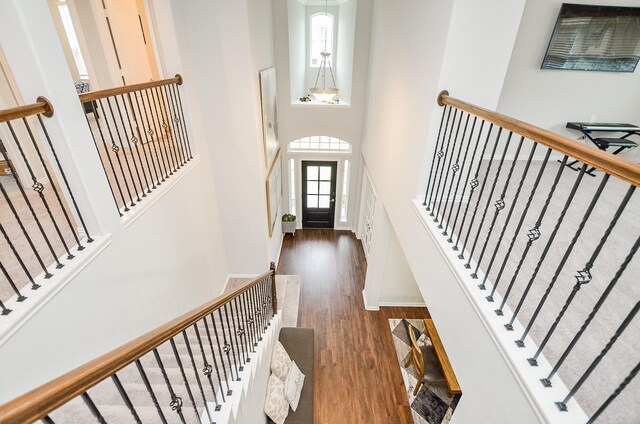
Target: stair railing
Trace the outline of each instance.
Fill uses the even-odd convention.
[[[538,384],[546,388],[554,386],[559,374],[576,383],[555,404],[558,411],[566,411],[574,395],[592,423],[601,416],[637,374],[640,367],[640,357],[635,349],[623,349],[628,340],[637,340],[640,323],[634,322],[640,302],[632,289],[640,268],[634,258],[640,246],[638,219],[639,199],[632,197],[640,182],[640,167],[619,157],[532,125],[449,96],[444,90],[438,97],[438,104],[444,107],[428,177],[423,206],[434,222],[433,228],[443,248],[452,250],[467,270],[469,278],[477,280],[477,298],[496,306],[494,319],[503,320],[504,330],[514,333],[513,340],[531,367],[541,373]],[[614,383],[594,388],[592,375],[604,359],[619,366],[606,369]],[[556,359],[545,369],[540,362],[544,350]],[[579,342],[586,333],[592,339],[591,347]],[[592,329],[597,325],[600,333],[595,344]],[[623,342],[612,348],[621,337]],[[582,325],[569,326],[576,321]]]
[[[54,108],[47,98],[39,97],[36,103],[0,111],[0,184],[0,209],[7,213],[0,214],[0,231],[2,243],[7,248],[0,257],[0,272],[3,292],[10,293],[10,298],[0,298],[0,316],[8,315],[23,302],[27,301],[33,290],[39,289],[43,283],[72,261],[85,247],[87,243],[93,242],[76,201],[45,124],[46,119],[54,115]]]
[[[233,382],[240,380],[241,374],[277,312],[275,265],[272,261],[269,271],[257,277],[250,282],[201,306],[90,362],[5,404],[0,407],[0,423],[29,423],[40,419],[47,423],[72,421],[77,422],[117,422],[123,418],[107,408],[102,411],[100,399],[116,397],[120,415],[123,411],[137,422],[173,422],[175,418],[166,418],[171,414],[176,414],[181,422],[200,422],[202,416],[211,424],[215,413],[233,392]],[[136,384],[145,388],[149,401],[153,403],[153,414],[134,403],[123,376],[136,377]],[[158,390],[157,380],[162,380],[162,391]],[[151,370],[157,374],[153,385]],[[175,372],[168,372],[173,363]]]
[[[80,94],[79,98],[84,108],[87,121],[92,133],[94,143],[102,162],[118,212],[122,216],[144,200],[147,196],[160,187],[193,158],[179,87],[184,81],[178,73],[174,78],[101,90]]]

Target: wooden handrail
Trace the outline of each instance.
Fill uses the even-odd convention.
[[[437,357],[444,375],[448,390],[450,396],[456,394],[461,394],[462,392],[459,384],[445,350],[439,335],[432,320],[428,318],[423,320],[425,325],[426,330],[434,348]]]
[[[438,95],[438,102],[440,106],[448,105],[464,111],[513,132],[546,146],[554,150],[579,160],[584,163],[636,186],[640,186],[640,167],[632,163],[601,150],[588,147],[569,138],[505,115],[500,114],[449,96],[448,92],[444,90]]]
[[[103,90],[99,90],[86,93],[79,94],[80,101],[83,103],[94,101],[100,99],[122,94],[130,93],[144,89],[164,86],[172,84],[182,85],[183,79],[179,73],[173,78],[137,84],[118,87]]]
[[[0,423],[7,424],[30,423],[42,418],[51,412],[113,374],[194,324],[224,304],[248,290],[273,275],[271,269],[243,286],[231,292],[202,305],[128,343],[77,368],[5,404],[0,406]]]
[[[41,114],[47,117],[53,116],[54,110],[53,106],[49,100],[45,97],[41,96],[37,98],[37,102],[33,104],[21,106],[0,111],[0,123],[35,115]]]

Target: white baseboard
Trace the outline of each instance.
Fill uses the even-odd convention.
[[[426,307],[426,304],[423,302],[414,302],[392,301],[381,301],[380,303],[380,307]]]
[[[379,311],[379,305],[377,306],[370,305],[367,300],[364,289],[363,291],[362,289],[362,294],[364,302],[364,306],[366,310],[371,311]]]

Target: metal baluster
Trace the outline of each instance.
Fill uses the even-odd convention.
[[[447,235],[447,229],[451,221],[452,214],[454,209],[458,192],[462,181],[465,168],[469,168],[467,175],[467,180],[474,162],[472,162],[466,167],[468,154],[470,149],[477,119],[477,117],[474,117],[470,133],[468,138],[462,163],[459,167],[461,171],[456,186],[448,215],[445,222],[443,214],[443,225],[445,230],[442,235]],[[455,228],[451,226],[451,233],[447,240],[451,244]],[[458,211],[464,198],[460,198],[458,205]],[[461,145],[464,143],[464,133]],[[466,131],[466,123],[465,125],[465,133]]]
[[[537,143],[533,143],[530,153],[515,194],[500,234],[496,244],[493,249],[493,253],[486,271],[482,283],[478,286],[482,290],[486,289],[486,282],[495,260],[511,218],[514,210],[519,198],[520,193],[529,170],[535,151],[537,147]],[[483,254],[486,247],[487,239],[483,248]],[[502,198],[504,198],[504,193],[503,191]],[[495,220],[498,212],[496,212]],[[476,269],[476,274],[479,269]],[[514,162],[516,162],[517,156]],[[480,263],[478,262],[478,268]]]
[[[121,188],[114,165],[108,152],[109,151],[99,119],[95,119],[95,121],[103,146],[106,157],[111,169],[116,185],[117,190],[123,203],[125,212],[129,211],[129,209]],[[93,129],[91,131],[92,137],[99,157],[102,164],[105,175],[108,180],[108,173],[103,160]],[[109,180],[109,185],[120,216],[123,216],[117,201],[111,182]],[[96,101],[90,102],[94,116],[97,116],[96,105]],[[88,114],[84,114],[88,125],[91,128],[91,125],[88,118]]]
[[[184,137],[180,123],[179,113],[175,101],[173,89],[173,85],[165,86],[166,91],[169,93],[172,117],[172,124],[175,129],[174,138],[178,143],[181,147],[183,155],[183,163],[186,163],[189,159],[187,148],[187,142]]]
[[[475,189],[479,185],[477,180],[485,152],[488,145],[489,138],[487,137],[485,140],[476,169],[475,175],[473,179],[469,181],[472,171],[477,151],[484,128],[485,121],[482,120],[477,139],[475,145],[465,183],[461,197],[463,200],[468,185],[470,188],[470,193],[468,201],[466,203],[465,209],[459,231],[455,231],[462,205],[461,201],[458,207],[452,228],[452,233],[450,237],[447,241],[452,242],[454,233],[457,234],[456,242],[452,249],[457,252],[458,248],[458,244],[460,240],[460,236],[463,230],[469,208]],[[457,256],[461,259],[464,259],[464,250]],[[489,134],[491,131],[491,125],[490,127]]]
[[[167,424],[167,421],[157,399],[157,398],[150,383],[141,363],[138,358],[135,362],[137,368],[145,386],[149,394],[161,420],[163,424]]]
[[[192,155],[191,148],[188,137],[188,133],[186,127],[186,123],[183,110],[180,92],[179,88],[176,84],[172,84],[173,88],[174,87],[177,98],[177,103],[180,114],[181,119],[180,121],[180,125],[184,134],[184,138],[186,143],[187,149],[189,156],[189,161],[193,157]]]
[[[167,166],[169,171],[169,175],[173,175],[173,171],[176,169],[176,165],[173,160],[171,153],[171,149],[166,145],[165,141],[165,137],[166,127],[163,127],[161,123],[161,117],[158,111],[157,103],[153,88],[148,90],[151,101],[150,102],[150,111],[153,104],[153,110],[154,110],[151,114],[155,124],[157,122],[157,128],[158,142],[161,148],[161,151],[164,150],[164,158],[166,158]]]
[[[144,180],[144,186],[140,178],[140,174],[138,171],[138,177],[142,188],[142,197],[146,197],[147,193],[151,193],[149,181],[150,179],[153,185],[153,178],[150,165],[146,156],[146,152],[142,148],[147,165],[147,172],[145,172],[144,162],[143,162],[139,146],[142,142],[138,128],[137,129],[138,124],[132,102],[131,101],[130,93],[127,93],[127,99],[125,100],[124,95],[121,95],[122,102],[124,106],[125,113],[131,135],[130,139],[127,135],[127,141],[133,157],[133,150],[130,143],[134,144],[136,152]],[[134,130],[130,115],[133,115],[136,126],[136,130]],[[122,114],[118,105],[118,111],[122,119]],[[134,135],[137,130],[138,132],[138,136]],[[149,174],[149,178],[147,178],[147,173]],[[125,129],[125,135],[126,133],[126,127]],[[127,106],[127,101],[128,103],[128,109]]]
[[[438,149],[438,143],[440,142],[441,138],[440,138],[443,127],[444,120],[448,110],[449,114],[447,115],[450,116],[451,108],[447,105],[445,105],[442,114],[435,147],[431,165],[427,181],[427,185],[425,189],[425,197],[422,205],[427,207],[426,210],[429,211],[429,207],[427,203],[427,197],[432,184],[432,180],[433,172],[435,166]],[[438,163],[439,165],[440,158],[438,158]],[[448,117],[446,126],[448,126]]]
[[[136,423],[140,424],[142,423],[138,415],[136,410],[129,397],[116,374],[114,373],[111,377],[117,389],[125,404],[130,411]]]
[[[272,313],[271,317],[273,317],[278,311],[277,287],[276,280],[276,267],[275,262],[271,261],[270,264],[270,272],[271,292],[271,296],[270,296],[272,304]]]
[[[249,351],[248,347],[247,336],[244,326],[245,320],[243,312],[241,306],[239,308],[238,302],[239,304],[238,297],[236,297],[230,302],[230,307],[235,311],[232,315],[232,320],[237,319],[236,335],[238,336],[239,340],[239,346],[242,353],[242,357],[245,364],[250,361],[249,356]]]
[[[569,306],[583,285],[588,284],[592,279],[591,270],[603,247],[627,205],[636,188],[635,186],[631,185],[615,213],[607,229],[603,235],[594,251],[582,270],[575,276],[576,283],[557,317],[540,344],[537,351],[533,357],[527,360],[532,366],[536,366],[538,357],[554,332]]]
[[[448,192],[446,202],[451,201],[449,197],[457,171],[459,170],[459,166],[458,162],[464,142],[464,138],[467,128],[470,115],[467,114],[463,132],[461,140],[459,137],[459,131],[464,117],[464,113],[461,113],[458,122],[453,142],[453,146],[451,146],[451,155],[448,163],[443,170],[446,169],[446,173],[442,188],[442,192],[440,196],[440,200],[437,209],[439,213],[445,198],[444,194],[448,187]],[[440,215],[441,215],[440,223],[437,227],[442,230],[442,222],[444,219],[446,212],[446,203],[445,204],[445,208]],[[460,141],[458,148],[458,151],[455,164],[453,158],[455,154],[456,144]],[[451,172],[451,181],[449,184],[449,176]],[[434,222],[438,222],[435,219]]]
[[[481,218],[472,248],[469,254],[468,262],[464,265],[466,269],[471,269],[471,261],[481,233],[488,209],[492,199],[495,188],[499,179],[506,154],[513,133],[510,132],[507,140],[500,160],[498,166],[485,206],[483,209]],[[474,209],[474,215],[472,219],[467,238],[463,247],[463,252],[465,249],[467,244],[468,238],[474,223],[474,219],[476,212]],[[499,128],[497,136],[495,139],[495,144],[494,151],[499,143],[502,131],[502,128]],[[482,188],[476,204],[476,211],[479,202],[482,196],[484,185],[483,181],[483,188]],[[490,162],[485,178],[485,183],[489,177],[489,169],[491,164]],[[491,161],[493,161],[493,157],[492,155]]]
[[[443,149],[445,144],[445,140],[447,140],[447,131],[449,127],[449,122],[452,108],[450,106],[449,108],[447,119],[440,147],[436,146],[435,158],[437,156],[437,161],[435,169],[433,184],[432,189],[427,202],[426,200],[426,210],[431,211],[430,216],[434,216],[433,212],[431,209],[431,203],[434,199],[434,195],[436,191],[435,185],[439,175],[441,175],[440,166],[440,162],[445,163],[441,160],[445,156],[445,152]],[[452,132],[455,121],[455,118],[457,114],[457,109],[454,109],[454,116],[451,128]]]
[[[204,347],[197,323],[194,323],[194,328],[203,359],[204,363],[204,367],[202,371],[204,375],[208,378],[213,394],[216,406],[215,410],[218,411],[220,410],[220,404],[219,404],[215,386],[212,380],[211,376],[214,366],[216,371],[219,385],[223,400],[224,402],[224,396],[222,393],[222,385],[219,372],[217,361],[214,353],[212,345],[211,348],[211,352],[213,360],[213,366],[209,363],[206,356]],[[202,319],[206,321],[206,316]]]
[[[47,246],[56,263],[56,268],[59,269],[64,266],[59,260],[43,227],[25,191],[22,183],[18,177],[7,151],[3,148],[3,153],[10,167],[12,175],[21,194],[32,215],[41,234],[44,239]],[[39,192],[40,196],[48,211],[52,220],[53,218],[42,193],[43,185],[38,182],[10,123],[11,122],[6,122],[9,127],[15,142],[28,169],[30,175],[34,183],[32,187],[33,190]],[[17,213],[4,189],[2,189],[5,198],[18,222],[21,223]],[[45,274],[48,274],[45,268]],[[26,233],[26,229],[22,231]],[[35,247],[32,246],[34,250],[35,252]],[[40,264],[44,267],[44,264]]]
[[[136,130],[138,133],[138,137],[140,141],[147,165],[152,183],[152,189],[157,189],[156,185],[160,185],[161,173],[158,173],[158,168],[154,159],[151,149],[149,145],[150,141],[148,137],[148,134],[145,129],[146,124],[142,115],[142,109],[139,102],[137,93],[132,93],[137,107],[137,115],[135,109],[133,112],[134,121],[136,122]],[[128,94],[129,100],[132,106],[134,106],[130,99],[132,95]],[[145,144],[142,139],[142,133],[147,142]],[[149,166],[149,157],[151,160],[151,166]],[[153,169],[153,176],[151,172],[151,171]]]
[[[502,128],[499,128],[498,138],[496,137],[495,141],[485,174],[472,215],[466,238],[461,247],[461,253],[457,256],[461,259],[463,259],[465,250],[475,219],[480,201],[482,197],[489,173],[491,169],[498,143],[499,136],[501,135]],[[466,219],[468,208],[471,203],[471,199],[476,189],[479,185],[478,176],[481,169],[485,151],[493,129],[493,124],[490,124],[482,154],[479,159],[474,179],[470,183],[471,190],[468,204],[463,219],[455,246],[457,246],[464,229],[464,224]]]
[[[192,367],[196,378],[196,381],[202,397],[205,409],[209,418],[209,422],[212,422],[212,417],[204,391],[198,371],[190,344],[186,331],[183,331],[182,333],[186,346],[189,356]],[[214,398],[215,396],[215,389],[213,389],[213,385],[210,379],[211,370],[209,370],[209,366],[205,366],[205,374],[209,379],[211,383],[212,388],[214,391]],[[203,359],[206,365],[206,357],[204,354],[204,350],[202,350],[203,355]],[[186,381],[185,379],[185,384],[187,384]]]
[[[140,103],[142,103],[142,108],[144,111],[144,115],[146,118],[146,125],[149,129],[145,131],[145,136],[147,139],[147,145],[149,150],[151,151],[153,145],[153,151],[155,154],[156,161],[158,165],[158,169],[160,172],[160,181],[157,182],[157,186],[162,184],[160,183],[165,181],[166,174],[166,170],[163,165],[165,164],[161,161],[155,143],[153,139],[154,130],[152,128],[152,123],[150,119],[148,114],[147,109],[144,98],[142,97]],[[140,92],[141,97],[143,92]]]
[[[249,309],[247,305],[247,298],[248,294],[246,290],[245,292],[240,295],[239,299],[244,316],[243,321],[245,324],[245,336],[250,346],[251,353],[255,352],[254,348],[257,344],[254,339],[254,335],[251,329],[253,323],[253,319]]]
[[[98,421],[101,424],[107,424],[106,420],[104,418],[86,391],[81,395],[81,397],[86,405],[94,416]]]
[[[32,277],[22,259],[18,253],[1,223],[0,224],[0,231],[2,234],[13,253],[29,280],[32,285],[32,289],[35,290],[41,286],[35,283]],[[8,277],[8,273],[4,267],[2,267],[3,272],[7,277],[7,279],[13,290],[17,296],[17,301],[20,302],[24,301],[27,297],[21,294],[17,287],[14,283],[12,279]]]
[[[560,215],[557,220],[554,228],[547,242],[531,277],[509,323],[506,327],[510,332],[513,328],[513,324],[519,312],[527,297],[539,271],[562,224],[579,186],[584,176],[587,166],[585,163],[582,167],[569,195],[566,200]],[[514,341],[519,347],[523,347],[524,345],[523,339]]]
[[[140,188],[139,192],[135,186],[135,181],[134,176],[131,172],[131,177],[136,193],[138,203],[141,201],[140,194],[142,194],[142,197],[146,197],[145,189],[145,185],[143,184],[135,157],[134,150],[131,145],[131,141],[127,133],[127,128],[122,114],[122,110],[120,107],[120,102],[122,100],[123,106],[127,106],[123,96],[121,95],[120,101],[117,96],[114,97],[119,118],[122,125],[124,139],[127,141],[127,145],[138,181]],[[124,151],[124,144],[118,130],[118,136]],[[137,149],[137,142],[133,144]],[[127,156],[125,151],[124,152],[125,160]],[[140,167],[142,167],[142,163],[140,160]],[[118,129],[118,125],[116,123],[116,129]],[[139,156],[139,150],[138,152],[138,158]],[[145,179],[146,181],[146,174]]]
[[[138,202],[141,200],[135,183],[135,179],[129,163],[120,132],[111,103],[110,98],[108,97],[104,100],[106,100],[114,125],[116,134],[120,143],[120,146],[117,145],[116,140],[112,133],[110,126],[108,124],[108,118],[106,115],[106,109],[104,109],[105,113],[105,121],[109,131],[112,141],[112,148],[118,160],[125,184],[131,199],[131,206],[135,206],[132,195],[129,189],[128,179],[122,167],[119,153],[122,152],[127,170],[133,187],[133,191],[135,194]],[[116,102],[117,104],[117,97]]]
[[[150,134],[151,136],[156,135],[156,139],[153,140],[154,146],[159,152],[159,154],[164,171],[164,177],[169,178],[173,173],[172,169],[167,157],[166,152],[163,148],[163,144],[161,138],[161,133],[152,109],[152,101],[153,99],[152,94],[149,94],[149,90],[145,89],[144,91],[148,104],[149,109],[150,121],[153,125],[153,130]],[[144,101],[143,104],[144,107]]]
[[[224,309],[226,321],[226,326],[224,321],[222,324],[222,330],[224,336],[225,327],[228,332],[229,336],[228,342],[225,335],[224,339],[225,345],[225,349],[229,349],[232,353],[233,361],[236,373],[236,381],[240,381],[239,372],[243,370],[242,364],[239,364],[239,358],[236,358],[236,350],[233,343],[233,333],[235,329],[231,330],[227,307],[226,303],[221,307]],[[222,323],[222,316],[220,316],[221,320]],[[240,365],[238,368],[238,364]]]
[[[188,380],[179,354],[176,346],[173,338],[169,340],[170,344],[178,365],[178,367],[182,376],[187,393],[191,402],[196,415],[198,417],[200,416],[197,405],[193,396],[190,385]]]
[[[259,283],[251,288],[251,307],[255,318],[254,325],[254,329],[257,341],[262,341],[262,332],[261,334],[262,318],[258,307],[259,301],[258,297],[259,287]]]
[[[550,373],[546,378],[549,382],[562,365],[591,322],[615,286],[640,247],[640,236],[634,244],[611,281],[607,286],[600,297],[585,321],[580,328],[558,360]]]
[[[551,153],[553,149],[548,148],[533,186],[531,190],[525,206],[515,229],[513,237],[508,248],[497,276],[493,283],[493,287],[490,295],[486,297],[489,302],[493,302],[494,301],[493,297],[496,291],[509,258],[515,244],[516,239],[519,237],[521,228],[528,213],[531,204],[543,175]],[[483,283],[487,281],[486,280],[488,274],[488,270]]]
[[[499,198],[494,205],[495,211],[482,248],[478,259],[476,262],[476,267],[474,271],[471,275],[472,278],[477,279],[477,273],[487,248],[488,242],[491,236],[500,211],[504,209],[506,193],[509,187],[515,166],[520,153],[524,138],[525,137],[521,137],[513,160],[510,168],[502,191]],[[480,233],[484,219],[489,208],[489,204],[493,195],[493,189],[487,200],[487,203],[476,239],[476,241],[479,239]],[[494,183],[494,187],[498,180],[501,168],[499,166]],[[512,133],[510,133],[506,144],[508,145],[511,138]],[[479,287],[483,290],[485,289],[481,284]],[[470,263],[472,254],[470,254],[469,263]],[[512,205],[517,200],[514,198]]]
[[[229,383],[229,379],[227,375],[227,367],[224,362],[223,348],[222,349],[214,317],[213,311],[210,315],[211,316],[212,326],[217,345],[221,360],[224,377],[227,385],[227,394],[229,397],[232,393]],[[229,369],[229,374],[233,380],[233,368],[231,362],[228,348],[229,346],[226,340],[226,336],[222,330],[223,336],[224,348],[227,349],[225,352],[227,356],[227,362]],[[211,344],[210,336],[205,320],[205,328],[207,328],[207,333]],[[220,322],[222,322],[222,317],[220,309],[218,309],[219,314],[220,318]]]
[[[562,411],[566,411],[567,409],[566,403],[571,399],[584,383],[601,361],[606,355],[634,318],[640,309],[640,301],[635,303],[635,305],[618,328],[612,337],[599,354],[591,363],[588,368],[561,402],[556,402],[557,407]]]
[[[182,398],[176,395],[172,387],[169,379],[159,354],[156,348],[154,348],[153,353],[156,361],[160,369],[171,398],[171,401],[169,405],[173,411],[176,411],[182,423],[186,424],[186,422],[182,410],[183,403]]]
[[[161,97],[163,101],[163,106],[166,113],[166,118],[168,121],[168,136],[172,145],[173,145],[180,168],[186,163],[185,154],[183,150],[176,132],[177,130],[175,121],[173,119],[173,114],[171,108],[170,97],[167,85],[159,88]]]
[[[65,218],[73,237],[75,240],[79,251],[84,249],[76,233],[76,230],[72,224],[69,216],[56,186],[55,181],[50,172],[49,167],[36,141],[31,128],[26,118],[22,118],[23,123],[28,133],[33,146],[40,160],[43,169],[50,183],[51,188],[58,202],[60,208]],[[74,256],[70,252],[66,242],[52,213],[49,208],[48,202],[45,202],[45,198],[41,191],[38,192],[49,214],[55,228],[68,255],[67,259],[73,259]],[[37,191],[36,188],[33,189]]]
[[[449,134],[444,154],[443,166],[439,173],[438,181],[434,195],[433,206],[430,216],[434,216],[434,222],[438,222],[439,206],[436,211],[436,205],[439,195],[441,201],[446,187],[446,183],[450,171],[449,166],[454,154],[457,137],[464,112],[460,111],[460,112],[456,126],[456,118],[459,112],[457,108],[454,112],[453,122]],[[454,131],[454,127],[456,127],[455,131],[456,135],[453,139],[453,145],[451,145],[451,141]],[[445,178],[444,185],[442,183],[443,174]],[[440,194],[440,188],[442,184],[442,192]]]
[[[47,424],[55,424],[55,422],[51,419],[49,415],[46,415],[42,420]]]
[[[7,308],[1,300],[0,301],[0,309],[2,309],[2,311],[0,314],[1,315],[8,315],[12,310]],[[1,267],[1,262],[0,265]],[[3,269],[4,271],[4,266]]]
[[[0,268],[3,274],[9,283],[11,287],[18,297],[17,298],[17,302],[25,301],[26,297],[22,295],[15,284],[13,280],[8,273],[1,261],[0,264]],[[0,305],[2,305],[2,315],[7,315],[13,310],[6,308],[0,301]],[[9,241],[2,225],[0,223],[0,229],[7,240]],[[10,248],[14,249],[14,253],[15,255],[15,250],[12,244]],[[18,257],[19,263],[22,260]]]
[[[51,152],[57,165],[59,173],[67,189],[67,192],[70,198],[76,212],[78,218],[83,228],[85,234],[87,238],[87,243],[91,243],[94,241],[90,235],[90,234],[84,220],[77,204],[74,196],[65,174],[53,145],[52,141],[50,137],[42,119],[41,115],[37,115],[38,120],[40,124],[42,131],[48,143]],[[84,248],[78,243],[78,250],[82,250],[81,247]]]
[[[524,262],[533,243],[540,238],[541,234],[539,230],[542,223],[551,200],[552,199],[565,167],[568,158],[565,154],[561,165],[558,169],[553,183],[546,198],[545,202],[539,214],[534,227],[527,232],[528,240],[515,271],[503,298],[501,305],[495,312],[498,316],[503,316],[503,309],[516,280],[520,270]]]
[[[627,386],[636,376],[640,370],[640,361],[638,363],[623,381],[609,397],[594,414],[589,420],[586,424],[591,424],[597,420],[597,419],[617,397]]]
[[[104,121],[111,141],[111,147],[110,149],[114,154],[124,182],[125,189],[129,197],[131,207],[136,206],[132,196],[130,187],[125,174],[121,159],[119,154],[121,149],[115,142],[115,138],[113,134],[106,115],[106,109],[103,104],[102,99],[98,99],[98,102],[102,110],[105,111],[105,117]],[[114,172],[114,177],[117,181],[118,179],[115,169]],[[105,150],[106,156],[110,156],[109,150]],[[106,101],[108,102],[108,97]],[[112,116],[113,118],[113,111]]]
[[[166,144],[165,143],[166,148],[169,152],[174,164],[174,170],[181,168],[181,164],[176,153],[175,146],[171,143],[171,139],[169,136],[169,127],[167,123],[167,115],[168,111],[166,108],[166,106],[162,100],[162,94],[157,86],[153,90],[155,93],[154,104],[156,100],[160,110],[160,114],[162,119],[162,123],[160,125],[163,130],[162,134]]]

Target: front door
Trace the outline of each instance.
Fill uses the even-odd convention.
[[[306,228],[334,228],[337,162],[319,161],[302,161],[302,225]]]

